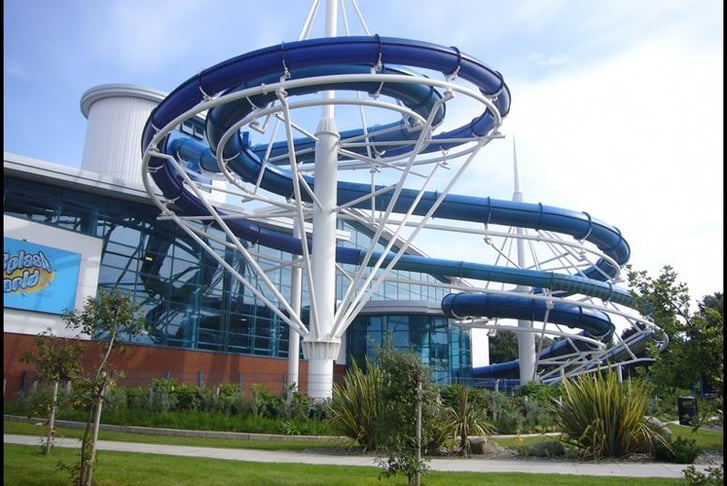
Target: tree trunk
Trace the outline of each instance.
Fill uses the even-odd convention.
[[[59,386],[59,381],[55,380],[53,385],[52,402],[50,415],[48,423],[45,452],[46,455],[50,455],[52,449],[54,434],[55,436],[55,417],[57,409],[57,401]]]
[[[422,444],[421,446],[422,434],[422,382],[420,377],[417,384],[417,402],[416,445],[417,449],[416,454],[416,469],[414,479],[414,486],[419,486],[421,473],[420,469],[421,461],[421,452]]]
[[[96,398],[95,409],[95,414],[92,429],[92,433],[93,437],[90,446],[90,452],[88,461],[88,473],[86,476],[86,482],[84,486],[92,486],[93,470],[94,470],[96,454],[96,446],[100,425],[100,420],[106,383],[106,379],[107,375],[105,371],[101,374],[101,383],[99,388],[99,392]]]
[[[90,442],[90,436],[94,413],[93,407],[91,407],[85,428],[81,446],[80,461],[78,475],[78,486],[85,486],[88,484],[87,479],[89,468],[89,454],[88,454]]]

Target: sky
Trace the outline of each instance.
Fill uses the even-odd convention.
[[[514,2],[467,0],[360,0],[357,4],[369,32],[456,47],[501,72],[513,97],[511,109],[501,129],[506,139],[494,141],[483,150],[481,162],[457,189],[464,193],[510,200],[513,194],[512,153],[515,139],[521,186],[526,201],[585,212],[618,228],[630,244],[632,266],[656,277],[666,264],[675,270],[695,301],[723,290],[723,108],[723,4],[721,0],[521,0]],[[85,90],[106,83],[133,84],[168,92],[203,69],[245,52],[299,39],[312,2],[301,0],[269,0],[262,2],[187,0],[65,0],[10,0],[4,2],[4,151],[78,168],[83,154],[86,125],[79,103]],[[350,0],[344,4],[353,33],[363,33]],[[323,36],[324,0],[312,26],[311,37]],[[423,248],[435,257],[451,252],[446,243]]]

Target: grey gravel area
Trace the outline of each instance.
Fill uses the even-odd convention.
[[[694,464],[707,465],[724,465],[724,454],[720,452],[716,451],[705,451],[698,456],[694,463]]]

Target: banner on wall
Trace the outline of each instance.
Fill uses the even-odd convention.
[[[81,254],[20,240],[4,237],[4,307],[56,314],[61,314],[67,310],[74,310],[81,258]]]

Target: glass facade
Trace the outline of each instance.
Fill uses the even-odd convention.
[[[179,227],[172,221],[158,220],[158,208],[149,204],[65,187],[50,180],[41,182],[5,174],[4,182],[4,214],[62,228],[103,239],[103,246],[99,288],[119,287],[135,297],[153,328],[146,344],[158,346],[277,357],[288,357],[288,326]],[[393,311],[386,315],[360,314],[348,329],[346,353],[358,361],[390,331],[397,347],[414,351],[432,368],[438,382],[446,383],[466,375],[471,368],[469,333],[449,325],[444,317],[412,313],[398,315]],[[442,281],[430,275],[411,272],[393,272],[390,279],[377,289],[372,300],[400,300],[430,302],[437,306],[447,289],[426,284]],[[291,255],[273,249],[255,246],[247,249],[258,255],[258,262],[279,291],[286,297],[291,293]],[[209,243],[221,258],[255,286],[260,282],[242,256],[218,242],[224,240],[224,233],[208,226]],[[346,245],[365,248],[372,244],[372,232],[361,224],[343,221],[338,226],[352,236]],[[340,298],[348,284],[343,274],[337,278],[337,291]],[[259,285],[259,290],[274,302],[271,293]],[[304,277],[304,297],[307,291]]]
[[[380,346],[388,335],[395,349],[415,352],[420,358],[421,362],[428,366],[436,383],[441,385],[466,381],[471,375],[471,364],[469,335],[458,328],[449,325],[445,317],[420,314],[402,314],[358,315],[348,330],[346,350],[349,358],[354,360],[365,370],[365,356],[375,356],[376,348]]]

